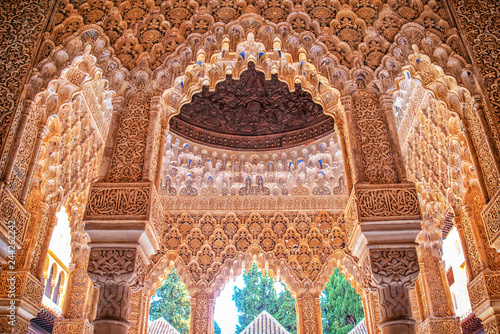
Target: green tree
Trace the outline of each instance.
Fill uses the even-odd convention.
[[[296,325],[295,302],[288,291],[282,292],[278,298],[274,285],[274,280],[268,274],[262,275],[256,264],[254,263],[248,273],[244,274],[243,278],[245,285],[242,289],[235,287],[232,299],[234,300],[239,313],[238,318],[239,323],[237,324],[236,333],[241,333],[264,309],[270,314],[291,333],[296,333]]]
[[[190,302],[188,292],[182,282],[175,269],[168,275],[160,287],[156,290],[156,294],[151,299],[149,317],[151,321],[155,320],[162,317],[174,327],[178,331],[182,334],[188,334],[190,325]]]
[[[215,323],[214,321],[214,334],[221,334],[221,329],[216,321]]]
[[[361,296],[357,294],[343,274],[336,267],[321,297],[321,301],[323,332],[326,334],[347,334],[357,323],[363,319],[364,315]]]

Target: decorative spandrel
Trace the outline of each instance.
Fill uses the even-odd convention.
[[[257,71],[254,64],[250,62],[247,70],[242,73],[239,80],[232,79],[231,75],[226,76],[226,80],[218,84],[212,93],[206,85],[201,92],[193,95],[191,103],[187,104],[182,107],[179,115],[172,119],[170,128],[173,132],[197,142],[207,142],[214,146],[223,147],[231,149],[270,149],[296,145],[322,137],[334,131],[334,123],[331,118],[323,113],[323,108],[312,100],[312,96],[297,84],[292,92],[286,83],[279,81],[276,74],[272,75],[270,80],[266,80],[264,73]],[[202,133],[204,138],[199,138]]]

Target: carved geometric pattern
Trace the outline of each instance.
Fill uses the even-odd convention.
[[[500,195],[499,191],[494,198],[488,204],[482,213],[482,216],[486,231],[487,236],[489,241],[492,246],[498,245],[500,247]]]
[[[472,56],[480,71],[483,79],[483,83],[488,93],[487,97],[493,108],[491,113],[495,118],[490,124],[498,129],[500,118],[500,106],[498,96],[498,82],[499,74],[497,70],[499,63],[499,59],[495,56],[500,44],[498,40],[499,28],[495,22],[497,16],[490,13],[496,12],[497,9],[493,3],[482,0],[464,1],[466,0],[453,0],[456,9],[457,17],[461,24],[471,49]],[[488,109],[485,113],[490,113]]]
[[[0,43],[0,49],[5,50],[0,55],[0,174],[3,173],[8,151],[14,137],[14,130],[19,119],[19,113],[17,107],[25,83],[35,54],[34,49],[39,42],[39,38],[49,16],[48,10],[52,7],[53,1],[31,1],[26,1],[3,4],[0,13],[0,25],[10,27],[2,33],[2,39]]]
[[[250,248],[257,246],[265,252],[271,255],[278,261],[284,261],[291,269],[291,273],[299,282],[308,279],[314,281],[318,278],[323,267],[333,253],[344,254],[347,250],[347,238],[344,231],[345,227],[345,222],[326,212],[320,212],[313,220],[306,213],[300,213],[291,217],[281,212],[264,216],[257,212],[252,212],[247,217],[229,213],[222,217],[207,213],[197,221],[184,212],[178,219],[171,219],[167,216],[167,225],[159,254],[152,261],[157,262],[166,254],[173,251],[178,254],[187,270],[185,278],[196,284],[200,282],[212,283],[219,275],[221,268],[234,262],[237,256],[248,252]]]
[[[142,177],[145,156],[151,101],[151,96],[139,87],[139,91],[129,97],[126,109],[120,119],[120,126],[115,143],[112,162],[108,172],[106,180],[109,182],[130,182],[139,181]]]
[[[333,196],[285,196],[287,197],[269,196],[265,197],[261,196],[231,197],[218,197],[206,198],[200,197],[188,198],[165,196],[160,196],[163,207],[168,208],[172,211],[189,211],[193,210],[200,211],[207,211],[216,210],[227,211],[250,210],[269,210],[273,211],[286,210],[293,208],[297,210],[326,210],[339,211],[343,209],[347,202],[347,194],[342,194]]]
[[[15,236],[15,242],[20,245],[24,242],[25,232],[30,214],[23,208],[10,192],[8,188],[2,186],[0,189],[0,231],[7,236]]]
[[[119,282],[130,282],[133,278],[134,272],[137,268],[138,264],[136,260],[137,253],[135,248],[124,249],[118,248],[92,248],[90,252],[88,268],[87,271],[91,279],[96,283],[102,283],[114,281]]]
[[[397,178],[393,155],[389,139],[388,130],[383,112],[374,94],[364,89],[361,89],[353,93],[353,116],[356,129],[356,136],[363,164],[363,170],[364,180],[374,183],[397,183]]]

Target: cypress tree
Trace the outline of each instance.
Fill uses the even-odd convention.
[[[335,268],[334,272],[326,286],[322,294],[321,299],[322,318],[323,330],[324,334],[347,334],[357,323],[363,319],[364,313],[361,296],[357,294],[355,289],[353,289],[348,281],[338,268]]]
[[[237,287],[234,288],[233,299],[238,310],[238,322],[235,333],[238,334],[248,326],[261,312],[265,310],[270,314],[283,326],[292,334],[296,333],[296,322],[295,301],[287,290],[277,296],[274,286],[274,280],[266,272],[263,276],[255,263],[247,273],[243,275],[245,286],[241,289]]]
[[[156,294],[151,299],[149,317],[151,321],[155,320],[162,317],[174,327],[180,334],[189,334],[190,320],[190,303],[188,291],[187,291],[175,269],[168,275],[160,287],[156,290]]]

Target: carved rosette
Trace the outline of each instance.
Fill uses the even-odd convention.
[[[371,267],[374,280],[378,287],[380,312],[381,316],[381,328],[386,323],[393,321],[406,321],[410,324],[414,324],[416,320],[412,319],[411,306],[408,289],[416,279],[419,273],[419,267],[418,263],[417,252],[415,248],[410,247],[408,248],[373,248],[369,250],[370,254]]]

